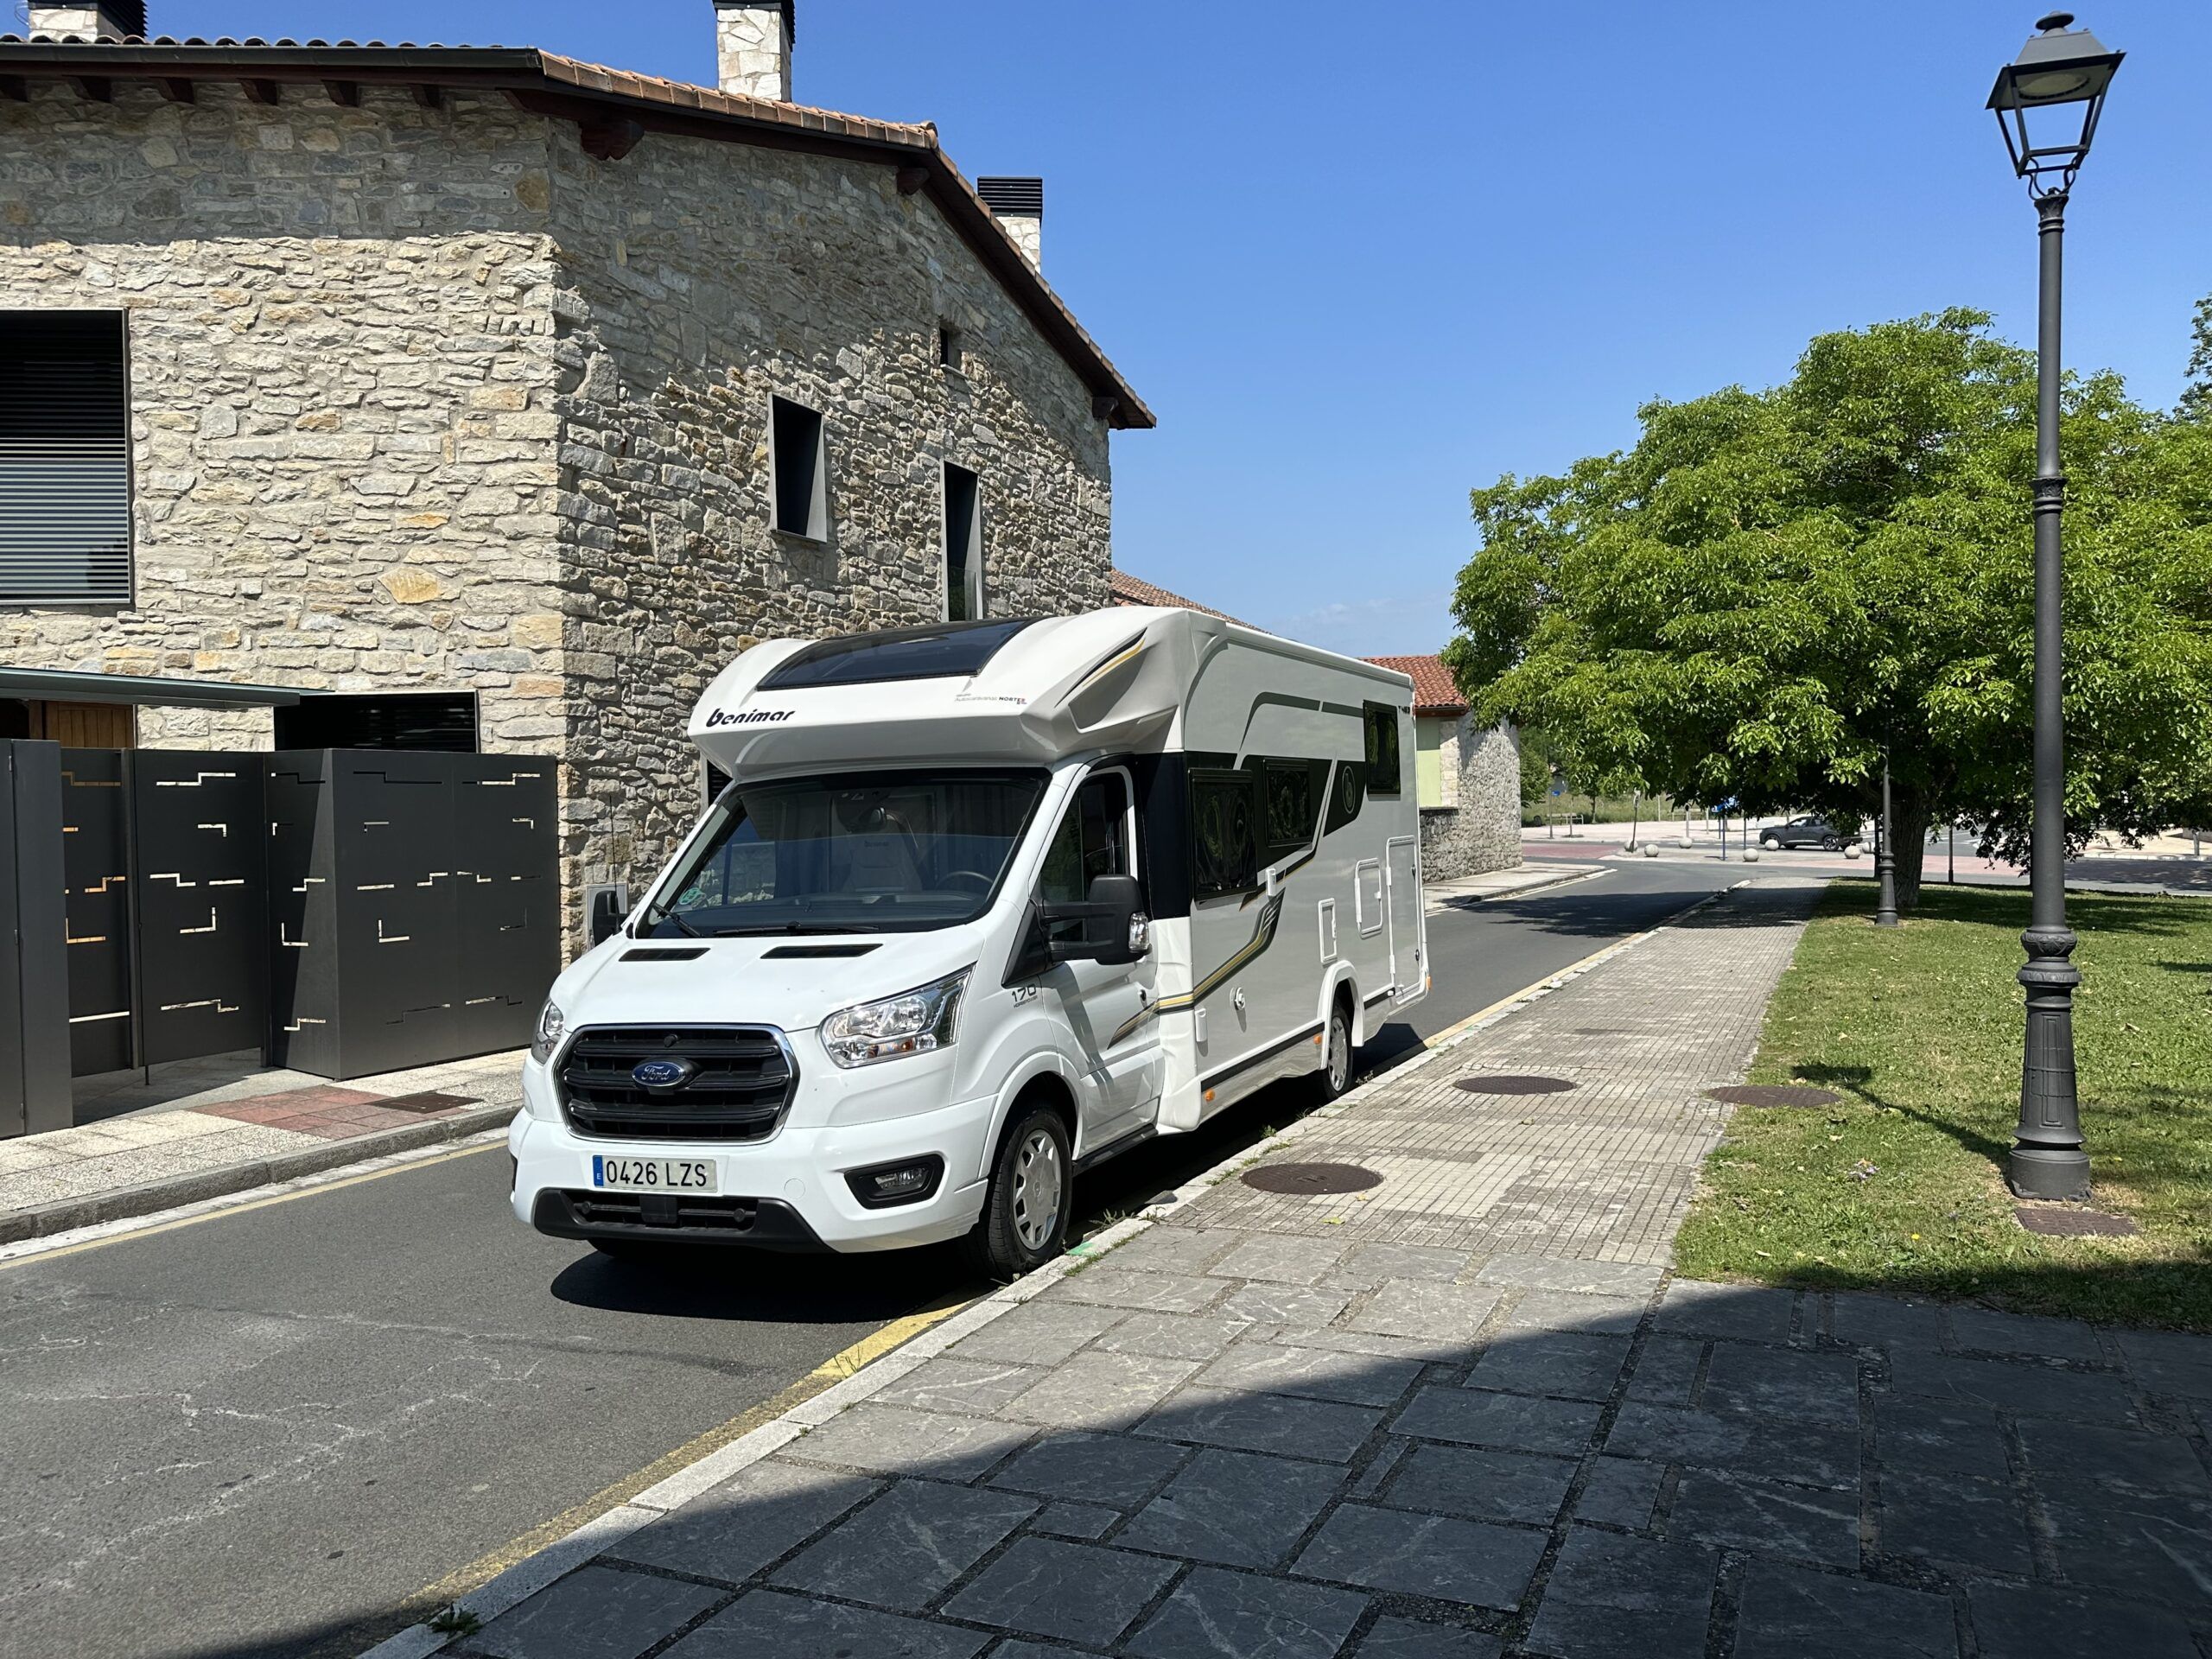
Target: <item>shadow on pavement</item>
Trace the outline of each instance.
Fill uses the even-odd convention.
[[[2212,1399],[2212,1339],[2120,1332],[2101,1345],[2084,1326],[1880,1297],[1679,1283],[1660,1289],[1658,1268],[1165,1225],[1088,1268],[499,1616],[466,1649],[518,1659],[878,1653],[965,1658],[999,1640],[1046,1639],[1102,1654],[1726,1653],[1929,1656],[2194,1652],[2190,1631],[2212,1631],[2212,1497],[2188,1424]],[[340,1651],[336,1630],[162,1652],[258,1659]],[[355,1643],[391,1626],[397,1615],[347,1627]]]

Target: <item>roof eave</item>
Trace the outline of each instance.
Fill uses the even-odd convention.
[[[109,79],[269,81],[327,86],[330,82],[472,91],[503,95],[530,112],[603,130],[613,120],[636,123],[632,130],[741,142],[922,169],[912,188],[925,189],[968,246],[1090,391],[1093,416],[1120,429],[1150,429],[1157,419],[1001,226],[937,143],[933,129],[884,123],[654,80],[525,48],[333,46],[62,41],[0,38],[0,79],[76,79],[97,74]]]

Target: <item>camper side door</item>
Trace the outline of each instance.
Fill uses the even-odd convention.
[[[1148,1017],[1156,996],[1155,958],[1150,951],[1134,963],[1118,964],[1081,959],[1054,963],[1035,981],[1042,995],[1057,1002],[1084,1077],[1080,1153],[1097,1149],[1153,1121],[1162,1090],[1162,1060],[1158,1019]],[[1090,772],[1075,791],[1047,847],[1039,880],[1039,899],[1043,905],[1081,904],[1099,875],[1130,875],[1147,881],[1139,861],[1133,779],[1124,766],[1103,766]],[[1061,921],[1050,926],[1072,935],[1084,924]]]

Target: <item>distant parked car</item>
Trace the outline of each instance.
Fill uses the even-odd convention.
[[[1855,830],[1847,836],[1821,817],[1805,816],[1758,830],[1760,846],[1768,849],[1796,849],[1814,847],[1827,850],[1841,850],[1847,839],[1855,842],[1859,837]]]

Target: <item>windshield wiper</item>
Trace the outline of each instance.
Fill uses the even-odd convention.
[[[659,918],[674,924],[683,934],[695,938],[705,937],[683,917],[681,913],[671,909],[664,912]]]

